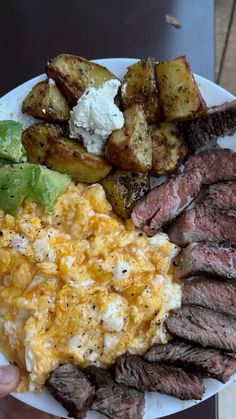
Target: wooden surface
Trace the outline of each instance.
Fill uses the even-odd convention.
[[[216,46],[216,55],[215,78],[220,85],[235,95],[236,95],[236,0],[215,0],[215,16],[216,28],[215,32]]]

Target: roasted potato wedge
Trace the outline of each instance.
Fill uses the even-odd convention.
[[[160,176],[167,175],[175,171],[176,169],[184,159],[188,152],[188,148],[175,124],[166,122],[162,122],[157,125],[152,125],[149,127],[149,131],[152,141],[152,167],[151,174],[155,176]]]
[[[159,95],[164,115],[166,121],[172,121],[190,119],[206,112],[206,105],[203,99],[196,83],[189,64],[187,61],[185,56],[181,56],[172,60],[161,62],[156,65],[156,77],[159,90]]]
[[[36,84],[24,100],[22,104],[22,112],[37,118],[40,118],[50,122],[65,122],[69,120],[70,116],[70,109],[68,104],[65,98],[55,84],[53,84],[47,80],[45,80]]]
[[[129,218],[133,208],[136,202],[140,199],[147,193],[150,188],[150,179],[148,175],[143,174],[135,172],[127,172],[119,170],[116,170],[104,178],[101,182],[105,190],[107,198],[111,205],[114,211],[121,219],[125,220]]]
[[[46,157],[45,162],[46,166],[59,172],[68,174],[77,182],[94,183],[99,181],[105,177],[110,172],[112,167],[109,164],[104,158],[90,154],[86,150],[78,141],[65,138],[60,138],[55,141],[51,142]]]
[[[122,101],[124,108],[126,108],[135,103],[138,103],[142,105],[148,123],[153,123],[160,119],[161,114],[161,110],[155,73],[155,59],[150,57],[145,60],[138,61],[138,62],[128,67],[128,70],[124,78],[122,85],[121,91]]]
[[[55,124],[45,123],[37,123],[27,128],[22,134],[22,138],[21,139],[26,151],[27,157],[30,162],[35,163],[43,164],[45,162],[46,156],[50,146],[50,143],[55,140],[64,135],[65,135],[65,129]]]
[[[123,170],[131,171],[135,171],[143,173],[147,173],[151,169],[152,163],[152,144],[150,136],[148,132],[145,116],[141,105],[135,104],[125,110],[124,115],[125,123],[123,128],[118,130],[113,131],[108,140],[105,153],[107,160],[112,164]]]
[[[54,80],[68,101],[72,106],[75,105],[78,99],[88,87],[92,86],[97,87],[107,80],[111,79],[115,77],[108,69],[78,56],[67,54],[61,54],[50,60],[48,62],[45,70],[48,76]]]
[[[34,163],[44,164],[48,167],[57,171],[68,174],[77,182],[95,183],[101,180],[110,172],[111,168],[109,164],[104,158],[90,154],[85,149],[78,141],[63,137],[66,133],[66,129],[56,125],[47,123],[39,123],[31,126],[24,131],[22,135],[22,142],[26,150],[28,160]]]

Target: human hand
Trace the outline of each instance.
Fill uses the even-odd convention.
[[[0,397],[4,397],[14,390],[17,386],[20,380],[20,373],[18,368],[14,366],[1,366],[0,369]]]
[[[13,366],[0,366],[0,398],[4,398],[0,402],[0,419],[37,419],[58,419],[57,417],[44,413],[33,408],[17,400],[10,396],[6,397],[10,392],[14,391],[18,384],[20,380],[20,373],[17,367]]]

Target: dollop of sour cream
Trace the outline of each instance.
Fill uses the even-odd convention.
[[[122,128],[124,124],[124,119],[123,114],[114,103],[114,99],[121,84],[119,80],[113,79],[104,82],[100,87],[96,88],[93,87],[86,89],[82,96],[78,100],[77,105],[72,109],[69,122],[70,134],[71,138],[83,139],[84,146],[88,152],[97,155],[104,155],[104,153],[106,142],[112,131]]]

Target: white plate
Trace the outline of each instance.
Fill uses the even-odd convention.
[[[34,119],[23,115],[20,110],[21,102],[31,88],[35,83],[45,79],[46,75],[41,75],[21,85],[10,92],[0,99],[0,120],[5,119],[14,119],[22,122],[24,127],[26,127],[35,121]],[[199,403],[198,401],[184,401],[168,396],[157,393],[150,393],[146,395],[146,401],[144,419],[152,419],[159,418],[176,413]],[[32,394],[28,393],[16,394],[13,393],[14,397],[32,406],[41,410],[61,417],[68,418],[66,411],[52,398],[45,388],[41,394]],[[220,104],[226,101],[234,100],[234,96],[217,85],[197,75],[196,79],[204,98],[209,106]],[[96,60],[97,63],[107,67],[111,71],[120,78],[124,75],[127,67],[135,62],[135,59],[118,58],[110,59]],[[205,380],[206,390],[203,399],[204,401],[218,392],[236,379],[236,373],[227,384],[221,384],[215,380],[209,379]],[[219,144],[223,147],[230,147],[236,151],[236,135],[219,140]],[[95,412],[88,412],[86,418],[89,419],[100,419],[106,417]],[[6,358],[0,353],[0,364],[7,364]]]

